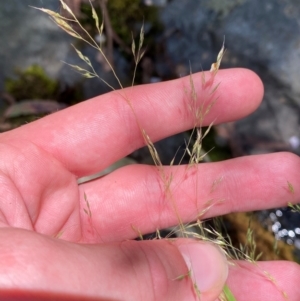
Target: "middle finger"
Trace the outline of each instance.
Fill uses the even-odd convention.
[[[238,211],[250,211],[285,206],[290,202],[295,203],[300,201],[300,191],[296,185],[300,177],[300,159],[295,155],[287,153],[277,153],[276,154],[249,156],[216,163],[205,163],[192,167],[183,166],[165,167],[163,173],[156,167],[140,165],[133,165],[122,168],[103,178],[80,185],[81,195],[86,194],[92,214],[91,220],[96,232],[99,236],[99,240],[104,241],[130,239],[136,237],[139,233],[144,234],[179,224],[179,219],[183,222],[190,222],[199,218],[201,219]],[[90,226],[87,215],[82,210],[81,215],[83,229],[83,233],[87,234]],[[169,187],[164,178],[172,178]],[[288,182],[294,186],[293,193],[289,188]],[[86,201],[82,199],[83,206]]]

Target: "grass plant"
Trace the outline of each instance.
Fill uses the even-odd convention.
[[[154,163],[157,166],[164,189],[164,193],[167,200],[172,206],[177,218],[178,226],[174,227],[170,233],[170,235],[174,233],[182,237],[198,239],[204,241],[209,241],[220,246],[224,251],[229,260],[241,259],[256,264],[260,256],[256,251],[256,245],[254,235],[250,223],[247,232],[247,241],[245,245],[241,245],[240,248],[234,247],[229,236],[223,233],[222,228],[222,224],[219,219],[215,219],[213,226],[206,226],[202,220],[203,214],[218,202],[222,202],[222,200],[208,200],[205,208],[198,213],[198,218],[195,222],[188,224],[183,223],[171,185],[174,178],[174,174],[166,174],[159,155],[151,138],[143,128],[129,97],[127,96],[123,86],[106,55],[101,44],[97,42],[81,24],[77,17],[63,0],[60,0],[61,6],[69,15],[69,18],[48,9],[38,8],[37,9],[47,14],[60,28],[73,37],[84,42],[99,51],[110,68],[119,86],[118,92],[129,105],[135,118],[145,142],[148,148]],[[192,72],[190,72],[190,76],[189,87],[186,87],[185,92],[187,100],[187,106],[192,113],[194,126],[190,138],[185,142],[186,146],[184,155],[188,155],[190,159],[187,168],[187,172],[191,169],[198,170],[200,161],[201,163],[208,154],[203,148],[203,139],[207,136],[213,125],[213,121],[204,132],[203,127],[205,118],[218,99],[217,93],[220,83],[215,83],[215,78],[220,66],[225,50],[225,39],[215,62],[212,65],[209,74],[203,72],[201,82],[203,94],[197,95],[195,86],[199,84],[194,82]],[[81,51],[74,47],[77,54],[82,61],[85,67],[67,64],[77,72],[81,73],[86,78],[97,78],[113,90],[117,90],[97,74],[88,57],[84,56]],[[131,50],[134,58],[135,66],[133,71],[132,86],[134,85],[137,68],[144,54],[143,44],[144,40],[144,27],[142,26],[140,32],[138,44],[132,39]],[[99,36],[103,35],[104,23],[99,18],[91,1],[90,2],[92,17]],[[223,292],[219,298],[222,301],[236,301],[228,286],[225,286]],[[92,212],[86,195],[83,196],[86,203],[85,213],[92,221]],[[211,184],[211,191],[215,191],[223,180],[222,175]],[[276,281],[267,271],[261,270],[260,272],[277,287]],[[180,275],[173,280],[178,281],[191,276],[192,270],[185,275]],[[140,233],[137,226],[132,225],[132,229],[136,232],[138,237],[143,238],[143,233]],[[201,300],[201,293],[195,283],[194,285],[195,293]],[[84,36],[73,28],[71,24],[76,24]],[[292,184],[288,182],[287,187],[293,194],[293,188]],[[160,239],[160,233],[158,228],[156,239]],[[171,167],[174,163],[174,158],[170,163]],[[283,297],[287,295],[282,291]],[[198,189],[197,184],[195,189]]]

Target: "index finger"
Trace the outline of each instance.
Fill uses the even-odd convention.
[[[192,95],[188,91],[191,87],[190,76],[178,79],[166,82],[133,87],[118,91],[114,91],[81,103],[4,134],[1,137],[1,141],[9,143],[12,138],[15,143],[24,143],[24,140],[32,142],[57,158],[66,168],[79,177],[97,172],[101,170],[145,144],[141,129],[145,130],[153,142],[193,127],[195,122],[194,113],[190,108]],[[263,86],[258,76],[249,70],[243,69],[220,70],[214,80],[213,86],[220,84],[213,98],[219,98],[205,118],[203,125],[213,122],[217,123],[239,119],[254,111],[260,103],[263,93]],[[210,97],[211,90],[207,90],[207,86],[201,84],[202,80],[202,73],[197,73],[192,76],[196,94],[198,107],[206,103]],[[210,76],[207,71],[206,77]]]

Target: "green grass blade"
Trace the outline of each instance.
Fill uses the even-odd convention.
[[[236,299],[227,285],[225,285],[223,289],[223,292],[225,296],[227,301],[236,301]]]

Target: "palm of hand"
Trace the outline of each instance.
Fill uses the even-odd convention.
[[[4,197],[4,201],[1,203],[2,211],[1,224],[34,231],[54,237],[60,233],[63,228],[69,228],[73,231],[67,231],[66,239],[72,241],[79,241],[81,238],[81,230],[79,192],[76,177],[70,172],[53,156],[29,141],[18,139],[6,141],[1,146],[2,163],[1,170],[1,193]]]

